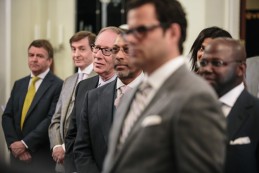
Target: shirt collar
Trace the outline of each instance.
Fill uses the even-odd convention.
[[[126,86],[130,86],[128,87],[133,88],[137,87],[144,78],[144,74],[142,71],[141,74],[138,76],[131,82]],[[116,89],[120,88],[122,86],[126,84],[123,84],[121,80],[118,78],[117,80]]]
[[[86,67],[86,68],[82,70],[79,68],[78,69],[78,73],[84,73],[88,75],[93,71],[93,63],[91,63],[91,64]]]
[[[152,87],[152,88],[156,89],[160,88],[160,87],[168,77],[176,71],[181,65],[185,64],[185,61],[183,56],[179,56],[170,60],[166,63],[160,67],[149,76],[147,75],[148,76],[144,78],[144,81],[147,81]]]
[[[98,87],[102,86],[116,79],[117,75],[115,75],[111,78],[106,81],[103,80],[99,74],[99,80]]]
[[[36,76],[38,77],[41,79],[44,79],[50,70],[49,67],[47,70],[42,73]],[[31,75],[31,77],[35,77],[35,76],[32,72]]]
[[[231,90],[221,97],[219,99],[220,102],[225,104],[230,107],[234,107],[233,106],[235,103],[237,99],[241,93],[244,89],[244,84],[243,82]]]

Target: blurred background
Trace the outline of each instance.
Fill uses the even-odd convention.
[[[61,78],[64,79],[75,72],[70,53],[69,39],[76,31],[83,30],[89,30],[96,33],[103,27],[108,26],[119,26],[126,23],[125,4],[127,0],[0,0],[0,62],[0,106],[1,104],[0,114],[2,114],[4,106],[9,98],[11,89],[15,80],[27,75],[30,73],[27,64],[27,48],[33,39],[43,38],[49,39],[55,49],[55,55],[53,69],[54,73]],[[207,27],[214,26],[218,26],[225,29],[230,32],[235,39],[240,39],[246,46],[248,57],[259,56],[259,0],[186,0],[179,0],[185,9],[188,21],[187,39],[185,43],[185,48],[184,55],[188,56],[188,53],[193,42],[201,30]],[[0,161],[8,161],[8,156],[5,141],[3,135],[2,128],[0,128]]]

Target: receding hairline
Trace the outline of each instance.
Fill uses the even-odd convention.
[[[245,61],[246,59],[246,53],[245,48],[239,40],[236,40],[231,38],[223,37],[219,37],[221,38],[217,38],[213,39],[211,43],[209,44],[214,44],[223,45],[231,49],[232,50],[232,54],[235,54],[232,56],[235,56],[237,60]]]

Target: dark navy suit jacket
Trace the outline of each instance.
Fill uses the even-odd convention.
[[[227,118],[228,124],[228,138],[229,138],[227,146],[226,165],[226,173],[258,173],[259,171],[259,111],[259,100],[251,95],[245,89],[238,98]],[[238,142],[238,139],[241,139],[241,142]]]
[[[42,170],[47,169],[52,161],[54,165],[49,148],[50,145],[48,135],[48,127],[51,121],[52,116],[55,110],[56,104],[58,100],[62,86],[62,80],[57,77],[50,72],[49,72],[43,80],[37,91],[26,116],[22,131],[20,125],[20,121],[24,102],[28,88],[30,76],[25,77],[15,82],[8,102],[5,110],[2,117],[2,124],[8,148],[13,142],[23,140],[26,144],[32,156],[31,168],[35,164],[38,170]],[[12,161],[19,161],[11,156]]]

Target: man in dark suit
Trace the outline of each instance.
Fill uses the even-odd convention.
[[[128,10],[127,18],[129,29],[124,37],[129,45],[130,58],[135,66],[142,68],[147,73],[147,77],[137,88],[130,91],[123,97],[123,101],[116,111],[115,118],[110,134],[107,157],[105,159],[103,170],[104,173],[124,173],[128,172],[151,173],[165,173],[169,172],[178,173],[186,172],[195,173],[223,173],[225,153],[225,146],[226,138],[225,133],[226,123],[215,93],[211,87],[202,79],[189,71],[184,59],[180,54],[183,52],[183,43],[185,39],[187,23],[184,12],[179,2],[175,0],[130,0],[128,6]]]
[[[205,78],[208,82],[214,88],[218,95],[219,99],[222,104],[222,109],[227,119],[228,131],[228,137],[226,161],[226,173],[258,173],[259,171],[259,100],[253,96],[245,89],[243,80],[246,72],[246,53],[244,48],[239,41],[232,39],[220,38],[212,41],[206,48],[203,56],[200,62],[200,75]]]
[[[2,118],[2,124],[8,148],[10,149],[11,155],[11,166],[21,170],[31,170],[39,172],[54,172],[54,161],[52,160],[49,148],[48,127],[50,123],[52,115],[54,114],[56,103],[57,103],[63,82],[50,71],[50,66],[53,60],[53,49],[50,43],[46,40],[35,40],[28,46],[28,64],[31,71],[31,75],[25,77],[15,82],[13,89]],[[37,79],[35,83],[34,79]]]
[[[74,147],[74,156],[77,169],[77,173],[100,173],[102,169],[103,162],[107,151],[108,140],[108,136],[114,117],[115,106],[118,106],[122,99],[122,95],[129,90],[136,87],[140,83],[144,76],[140,69],[134,67],[129,63],[128,48],[126,44],[121,35],[116,39],[113,49],[113,56],[115,60],[115,64],[114,67],[116,71],[118,78],[114,81],[102,87],[89,91],[86,95],[84,103],[84,107],[81,114],[81,121],[78,133],[76,139]]]
[[[116,78],[114,67],[114,61],[112,57],[111,49],[115,40],[117,35],[121,33],[120,29],[116,27],[106,27],[101,30],[98,34],[96,38],[95,43],[92,47],[93,54],[94,58],[93,64],[95,72],[99,75],[86,80],[81,81],[77,86],[75,102],[73,110],[71,116],[71,120],[67,134],[65,138],[65,146],[66,150],[65,157],[65,172],[67,173],[76,172],[76,169],[74,163],[73,147],[80,122],[80,114],[83,107],[84,98],[87,91],[104,85],[112,81]]]

